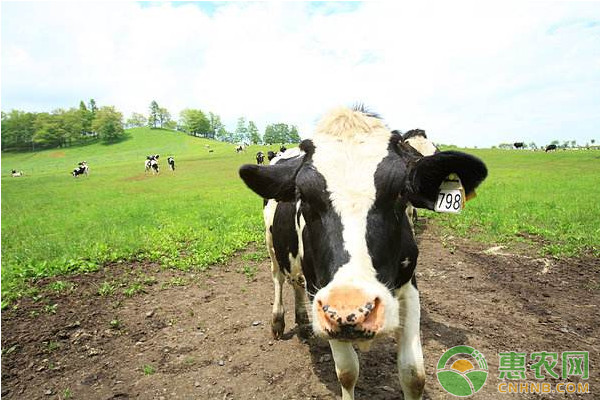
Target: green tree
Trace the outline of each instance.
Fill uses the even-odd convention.
[[[88,109],[89,107],[90,112],[95,116],[95,114],[98,109],[96,103],[94,99],[90,99]]]
[[[180,112],[180,125],[184,131],[191,135],[205,137],[214,137],[214,133],[211,132],[211,127],[209,119],[205,115],[201,110],[191,109],[185,109]]]
[[[158,104],[155,100],[153,100],[150,105],[150,113],[148,119],[148,126],[152,128],[156,128],[159,123],[159,118],[160,108]]]
[[[35,132],[35,126],[36,114],[17,110],[12,110],[8,113],[2,112],[1,127],[1,136],[0,134],[2,150],[23,150],[31,148],[33,150],[35,149],[33,140]]]
[[[79,107],[79,111],[80,117],[82,124],[82,134],[86,135],[92,133],[92,124],[94,116],[95,111],[93,112],[87,108],[84,102],[80,101]],[[95,108],[95,101],[93,104]]]
[[[263,142],[271,145],[276,143],[280,143],[280,144],[292,142],[290,139],[292,135],[290,134],[291,128],[287,124],[283,123],[277,123],[275,124],[270,124],[266,127],[264,136],[263,137]],[[294,136],[298,136],[296,129]]]
[[[67,145],[71,145],[74,142],[79,142],[86,136],[83,136],[84,128],[83,129],[86,118],[82,118],[81,110],[79,109],[72,108],[66,111],[62,111],[56,116],[59,118],[59,122],[62,126],[65,132],[65,140]]]
[[[233,141],[236,143],[249,143],[250,141],[248,129],[246,124],[246,120],[245,117],[240,117],[237,122],[236,131],[235,129]]]
[[[116,110],[113,106],[106,106],[99,109],[96,113],[96,118],[94,119],[93,128],[98,134],[101,139],[106,142],[111,142],[116,140],[123,136],[124,132],[122,120],[123,118],[122,114]]]
[[[210,134],[206,136],[209,138],[215,138],[217,134],[224,126],[221,121],[220,116],[211,112],[209,112],[208,121],[209,119],[210,127]]]
[[[234,135],[233,133],[226,130],[224,126],[221,126],[217,131],[215,135],[215,138],[220,141],[225,142],[234,143]]]
[[[292,125],[288,132],[285,143],[299,143],[300,141],[300,137],[296,126]]]
[[[34,126],[35,127],[34,142],[41,147],[62,147],[66,145],[67,141],[67,133],[61,122],[60,114],[65,111],[61,110],[56,110],[51,113],[38,113]]]
[[[126,125],[128,127],[142,127],[147,126],[148,122],[147,118],[143,115],[144,114],[134,112],[130,115],[132,116],[127,120]]]
[[[158,117],[159,123],[161,128],[166,128],[167,126],[171,121],[171,116],[167,109],[165,108],[160,107],[158,111]]]
[[[249,121],[248,124],[248,132],[251,143],[256,144],[260,144],[261,142],[261,138],[258,129],[253,121]]]

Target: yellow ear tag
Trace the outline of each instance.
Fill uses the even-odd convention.
[[[456,173],[452,173],[441,183],[438,198],[435,204],[434,211],[448,213],[459,213],[465,207],[465,192],[460,179]]]

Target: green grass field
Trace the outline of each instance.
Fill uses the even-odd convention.
[[[135,260],[156,261],[167,267],[204,269],[211,264],[221,261],[250,242],[263,240],[261,200],[244,186],[237,174],[240,164],[253,162],[258,146],[251,147],[245,154],[236,154],[233,145],[195,138],[176,132],[140,128],[131,130],[129,139],[113,145],[93,144],[87,146],[38,152],[2,155],[2,286],[3,304],[27,292],[27,279],[93,270],[108,262]],[[469,203],[461,216],[435,215],[436,220],[452,233],[491,243],[531,242],[536,244],[540,253],[574,257],[590,251],[599,256],[600,230],[600,151],[533,153],[528,151],[468,150],[488,163],[489,177],[479,189],[477,198]],[[159,176],[145,175],[143,165],[146,154],[161,154],[161,172]],[[74,179],[70,174],[78,161],[88,160],[91,176]],[[177,169],[173,175],[166,167],[166,157],[175,156]],[[12,168],[25,171],[23,178],[9,177]],[[205,145],[210,145],[214,152],[209,153]]]
[[[464,150],[481,158],[488,167],[488,177],[477,191],[478,196],[467,204],[460,217],[450,215],[427,212],[427,216],[433,216],[452,234],[469,237],[479,241],[491,243],[504,243],[525,242],[534,245],[540,255],[577,256],[584,254],[600,255],[600,168],[600,151],[560,151],[551,153],[510,150],[470,149]]]
[[[245,188],[238,176],[237,169],[243,163],[253,162],[258,147],[253,147],[243,154],[236,154],[233,145],[196,138],[170,131],[133,129],[129,140],[109,146],[101,144],[35,153],[2,154],[2,289],[4,301],[20,293],[25,279],[95,269],[99,265],[111,261],[139,259],[159,262],[165,266],[181,268],[204,268],[225,258],[248,243],[262,238],[262,201]],[[144,161],[147,154],[161,154],[161,175],[144,174]],[[90,177],[73,178],[70,173],[80,160],[86,160],[90,166]],[[166,160],[169,155],[175,156],[176,170],[174,174],[168,170]],[[14,168],[25,171],[24,178],[12,178],[9,171]],[[205,145],[210,145],[213,152],[209,153]]]

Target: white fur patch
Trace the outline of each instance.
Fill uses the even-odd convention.
[[[408,144],[424,156],[434,155],[437,149],[434,144],[428,139],[421,136],[415,136],[407,139],[406,141]]]
[[[319,173],[325,178],[333,207],[340,217],[343,227],[342,235],[345,249],[349,254],[350,258],[348,263],[339,268],[331,282],[319,292],[318,297],[325,296],[334,285],[352,284],[360,287],[369,295],[380,298],[385,308],[385,324],[382,330],[393,329],[398,326],[398,308],[397,301],[385,286],[377,280],[376,273],[370,257],[366,240],[367,222],[367,215],[377,197],[374,176],[378,165],[388,154],[388,147],[391,134],[382,121],[359,112],[346,109],[339,109],[326,116],[319,125],[313,139],[316,150],[313,156],[313,163]],[[316,300],[312,312],[316,312]]]

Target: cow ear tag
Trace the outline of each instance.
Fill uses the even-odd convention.
[[[465,207],[465,192],[460,179],[457,174],[452,173],[441,183],[434,209],[435,212],[450,213],[459,213]]]

